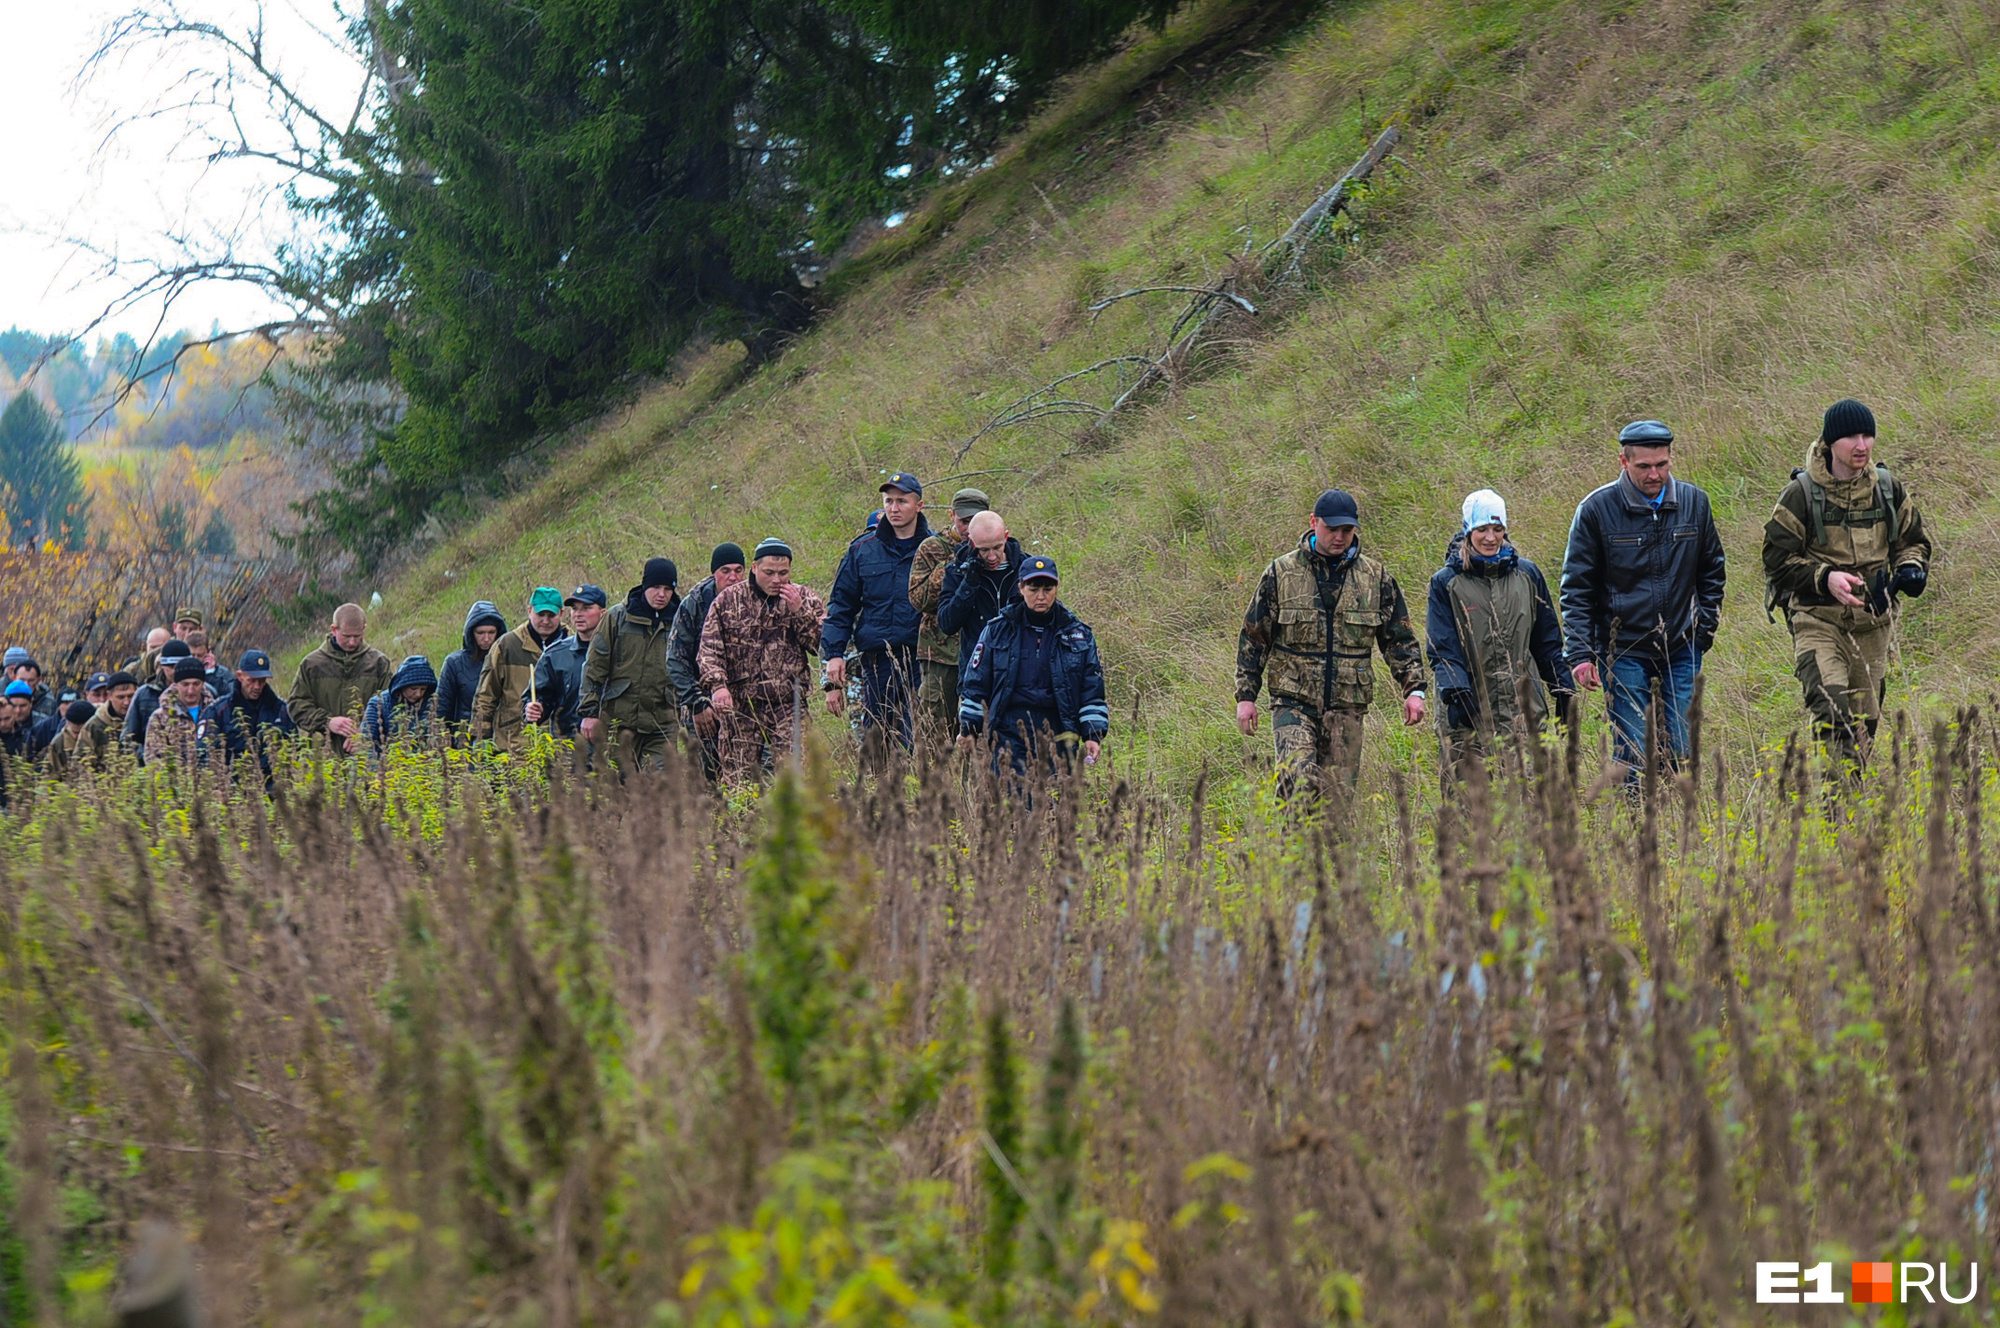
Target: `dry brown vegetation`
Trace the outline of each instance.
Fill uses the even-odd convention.
[[[1875,794],[1826,819],[1800,759],[1736,786],[1716,760],[1630,811],[1591,804],[1576,749],[1537,751],[1533,770],[1420,848],[1407,797],[1343,841],[1276,812],[1218,829],[1194,806],[1118,781],[1071,785],[1030,814],[985,786],[932,777],[904,798],[790,775],[748,813],[721,807],[688,768],[627,783],[409,755],[372,778],[339,766],[287,768],[274,797],[195,795],[168,774],[80,791],[46,788],[0,832],[9,1044],[10,1311],[61,1304],[73,1322],[101,1320],[111,1253],[142,1215],[167,1213],[196,1234],[219,1321],[502,1323],[1690,1323],[1738,1317],[1755,1259],[1914,1259],[1991,1261],[1997,906],[1982,837],[2000,738],[1982,715],[1919,742],[1897,729]]]

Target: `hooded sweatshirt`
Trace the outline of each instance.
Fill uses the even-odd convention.
[[[438,680],[427,657],[412,654],[403,660],[383,691],[370,698],[361,724],[362,732],[379,757],[391,742],[428,743],[439,726],[435,723]],[[428,689],[421,700],[413,704],[402,700],[401,691],[408,686],[422,686]]]
[[[462,648],[447,655],[440,670],[436,709],[439,718],[451,724],[463,725],[471,723],[475,690],[487,652],[477,649],[472,633],[480,626],[491,626],[497,629],[496,640],[508,630],[504,617],[492,602],[481,600],[473,603],[467,613],[462,633]]]

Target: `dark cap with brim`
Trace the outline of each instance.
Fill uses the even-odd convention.
[[[964,488],[954,493],[952,501],[952,511],[955,516],[968,518],[981,512],[991,510],[990,498],[984,491],[974,488]]]
[[[111,685],[111,675],[103,672],[92,674],[84,685],[84,692],[88,692],[106,689]]]
[[[1334,488],[1323,492],[1315,502],[1313,515],[1329,527],[1359,527],[1358,503],[1346,490]]]
[[[921,497],[923,492],[921,484],[915,476],[907,472],[896,472],[878,486],[878,492],[885,492],[895,490]]]
[[[1054,560],[1043,556],[1036,556],[1024,560],[1021,565],[1017,580],[1022,583],[1038,580],[1043,580],[1053,583],[1059,583],[1059,576],[1057,566]]]
[[[568,606],[585,606],[608,607],[608,597],[605,591],[596,585],[586,584],[577,587],[564,602]]]
[[[273,674],[271,661],[267,652],[255,648],[244,652],[238,660],[237,671],[248,677],[269,679]]]

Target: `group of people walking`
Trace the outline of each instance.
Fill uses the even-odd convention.
[[[74,699],[58,699],[25,648],[6,651],[0,738],[8,755],[38,759],[55,778],[129,761],[233,768],[251,758],[268,774],[274,744],[303,736],[346,756],[381,756],[396,744],[486,743],[513,752],[533,727],[576,742],[588,759],[622,769],[659,764],[674,741],[696,748],[710,777],[734,785],[757,781],[792,753],[814,688],[831,714],[852,716],[871,762],[898,746],[935,764],[987,737],[996,770],[1017,775],[1096,760],[1110,727],[1102,664],[1093,631],[1062,602],[1056,561],[1026,552],[980,489],[960,488],[934,529],[916,476],[898,471],[879,485],[880,507],[846,549],[826,598],[792,580],[793,549],[781,538],[714,547],[706,577],[682,596],[676,562],[653,556],[620,602],[595,585],[534,588],[516,627],[495,601],[472,603],[456,649],[436,668],[421,654],[393,663],[368,643],[365,611],[343,604],[281,698],[265,650],[244,650],[231,671],[216,661],[196,609],[182,609],[125,671],[91,676]],[[1319,495],[1299,543],[1263,570],[1239,635],[1235,721],[1253,735],[1267,693],[1285,792],[1345,798],[1356,786],[1378,652],[1398,688],[1406,726],[1434,717],[1447,786],[1475,763],[1518,756],[1520,739],[1550,718],[1568,723],[1581,693],[1608,692],[1615,758],[1635,782],[1649,747],[1670,767],[1686,759],[1688,703],[1720,622],[1726,559],[1706,493],[1673,474],[1673,432],[1647,419],[1618,433],[1620,475],[1581,500],[1571,524],[1557,592],[1511,541],[1506,501],[1490,488],[1470,493],[1429,587],[1421,643],[1398,580],[1362,546],[1360,504],[1340,488]],[[1867,406],[1845,399],[1825,411],[1820,436],[1781,493],[1763,534],[1768,611],[1783,610],[1794,639],[1797,677],[1817,733],[1844,770],[1859,777],[1880,715],[1898,599],[1924,594],[1933,546],[1905,485],[1874,459],[1875,421]]]
[[[1725,551],[1705,492],[1672,474],[1674,434],[1658,420],[1627,424],[1618,434],[1620,475],[1581,500],[1570,527],[1557,594],[1512,543],[1504,498],[1488,488],[1469,494],[1429,589],[1421,651],[1402,591],[1385,566],[1362,551],[1357,502],[1340,489],[1321,494],[1299,545],[1266,568],[1241,630],[1236,681],[1237,723],[1247,735],[1259,725],[1259,693],[1269,693],[1277,754],[1289,785],[1309,775],[1317,788],[1344,797],[1358,780],[1362,721],[1374,694],[1373,654],[1379,652],[1403,694],[1403,722],[1420,725],[1429,711],[1425,658],[1442,707],[1435,720],[1447,787],[1474,761],[1519,754],[1519,741],[1551,715],[1567,723],[1580,693],[1608,692],[1614,758],[1635,788],[1649,749],[1675,769],[1689,754],[1688,711],[1704,658],[1717,637],[1725,584]],[[1868,406],[1848,398],[1826,409],[1818,439],[1783,489],[1763,532],[1767,614],[1783,611],[1793,638],[1796,676],[1816,734],[1846,777],[1860,777],[1881,715],[1898,600],[1924,594],[1934,546],[1908,489],[1874,458],[1877,424]]]

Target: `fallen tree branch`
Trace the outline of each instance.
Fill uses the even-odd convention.
[[[1245,270],[1239,266],[1209,286],[1170,284],[1135,287],[1096,301],[1086,306],[1093,319],[1117,302],[1155,293],[1185,293],[1193,296],[1168,329],[1165,348],[1157,353],[1114,356],[1052,381],[1010,403],[956,449],[952,464],[957,465],[983,437],[1003,428],[1060,415],[1085,414],[1092,416],[1091,430],[1099,429],[1156,383],[1172,382],[1225,309],[1256,317],[1260,311],[1252,301],[1229,288]],[[1298,282],[1306,249],[1328,220],[1348,206],[1355,187],[1369,178],[1401,140],[1400,130],[1389,125],[1377,136],[1365,153],[1301,213],[1284,233],[1264,247],[1255,270],[1267,287],[1282,288]],[[1143,365],[1137,377],[1102,408],[1073,399],[1042,400],[1061,386],[1125,363]],[[1046,466],[1032,475],[1029,484],[1046,470]]]
[[[1248,314],[1254,315],[1258,313],[1257,308],[1247,299],[1216,287],[1173,285],[1160,285],[1133,288],[1105,298],[1088,306],[1088,312],[1095,315],[1118,302],[1141,295],[1156,293],[1188,293],[1229,300]]]

